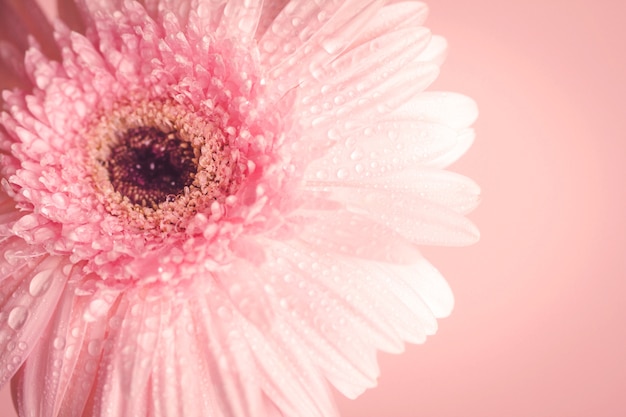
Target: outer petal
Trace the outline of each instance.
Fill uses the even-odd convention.
[[[359,45],[399,29],[410,28],[416,29],[420,27],[425,20],[428,13],[428,8],[424,3],[413,1],[400,1],[396,2],[392,2],[381,9],[371,20],[367,22],[367,26],[354,42],[352,47]]]
[[[422,342],[427,334],[433,334],[437,326],[434,318],[448,313],[452,305],[451,293],[442,277],[422,259],[415,259],[412,265],[393,266],[385,263],[357,261],[353,258],[329,254],[316,246],[299,242],[291,242],[285,245],[276,244],[268,266],[268,276],[272,293],[279,305],[279,318],[287,324],[289,329],[301,339],[301,345],[323,370],[326,377],[345,395],[353,397],[375,384],[378,371],[374,349],[398,352],[402,347],[402,341]]]
[[[363,44],[347,52],[317,74],[318,79],[305,83],[301,89],[301,99],[298,103],[301,124],[312,130],[311,136],[327,137],[334,140],[344,139],[356,128],[370,126],[387,117],[402,105],[418,96],[438,76],[438,66],[432,63],[420,61],[419,56],[428,44],[431,35],[427,29],[402,29],[392,32]]]
[[[13,375],[25,360],[43,331],[49,320],[49,311],[53,310],[65,286],[67,277],[65,269],[66,265],[61,258],[49,256],[34,256],[30,252],[32,248],[16,239],[8,239],[0,243],[0,251],[4,258],[0,262],[0,309],[2,313],[0,317],[0,385],[4,385]]]
[[[478,111],[476,103],[468,97],[457,93],[443,92],[424,92],[405,103],[387,117],[391,119],[402,118],[410,118],[414,120],[423,120],[445,125],[457,129],[466,128],[472,124],[476,119],[478,115]]]
[[[29,35],[33,36],[41,45],[44,51],[51,57],[58,57],[58,49],[52,37],[52,28],[48,20],[36,0],[0,0],[0,40],[7,40],[11,42],[23,52],[30,46],[28,38]]]
[[[166,300],[156,299],[152,300],[133,291],[128,291],[122,298],[112,312],[109,324],[107,340],[103,350],[99,373],[93,393],[93,415],[117,417],[134,415],[142,416],[147,414],[150,402],[147,389],[149,378],[156,363],[155,359],[158,351],[160,334],[163,324],[172,313],[170,303]],[[131,399],[127,396],[132,393]]]
[[[77,296],[74,290],[64,292],[45,332],[18,375],[21,401],[20,406],[20,413],[24,415],[34,415],[42,417],[53,417],[59,415],[77,416],[82,415],[95,381],[107,322],[93,319],[93,313],[99,309],[98,301],[87,295]]]
[[[285,91],[305,79],[312,77],[350,45],[362,30],[365,24],[382,6],[383,1],[376,0],[358,1],[349,0],[344,2],[334,1],[327,1],[320,4],[313,2],[289,2],[278,15],[269,29],[259,41],[259,46],[262,56],[262,63],[271,68],[270,77],[284,84],[282,88]],[[288,76],[289,81],[280,79]],[[310,65],[301,65],[307,61]]]

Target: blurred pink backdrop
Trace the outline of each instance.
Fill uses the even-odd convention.
[[[469,249],[431,248],[423,250],[448,279],[456,295],[457,305],[451,317],[440,322],[440,331],[423,346],[409,346],[402,356],[380,355],[382,375],[379,386],[353,401],[337,398],[343,417],[589,417],[626,417],[626,170],[626,24],[626,3],[609,0],[513,0],[440,0],[430,2],[429,28],[450,40],[449,58],[434,88],[464,92],[477,100],[481,111],[475,146],[453,169],[474,178],[483,188],[483,203],[471,217],[481,227],[482,241]],[[14,417],[7,387],[0,394],[0,417]]]

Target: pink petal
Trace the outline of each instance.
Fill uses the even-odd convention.
[[[413,1],[400,1],[386,5],[374,16],[367,22],[367,26],[354,42],[351,48],[358,45],[368,42],[376,38],[383,37],[388,33],[401,29],[410,28],[413,30],[419,29],[426,19],[428,8],[424,3]]]
[[[377,96],[380,90],[376,91],[375,87],[386,82],[403,82],[403,74],[408,74],[414,81],[410,85],[419,87],[419,72],[412,72],[406,65],[413,65],[419,55],[429,43],[430,33],[426,28],[411,28],[393,31],[359,46],[343,54],[317,74],[318,80],[304,83],[300,87],[299,117],[300,123],[306,126],[313,124],[323,137],[327,136],[323,131],[328,128],[328,137],[334,139],[345,136],[346,132],[359,124],[354,114],[350,114],[356,106],[355,102],[369,105],[373,108],[383,104],[383,99]],[[336,123],[347,114],[351,115],[342,123]],[[376,96],[376,103],[371,102],[371,96]]]
[[[82,415],[94,383],[107,323],[97,321],[86,323],[85,312],[89,311],[92,300],[89,296],[76,297],[74,291],[66,291],[63,296],[42,338],[38,343],[19,375],[20,385],[20,396],[24,399],[20,411],[26,415],[37,415],[43,417],[53,417],[59,415]]]
[[[94,416],[117,416],[146,415],[149,406],[148,387],[151,374],[158,361],[156,361],[162,327],[171,313],[171,305],[166,301],[145,299],[134,291],[125,295],[111,315],[106,345],[102,353],[101,364],[93,396]]]
[[[55,44],[51,25],[36,0],[0,0],[0,40],[6,40],[12,43],[21,50],[22,53],[28,49],[30,45],[27,35],[32,35],[41,45],[43,50],[49,57],[58,58],[59,51],[57,45]]]
[[[16,87],[27,88],[29,83],[24,69],[23,60],[23,55],[14,44],[0,39],[0,91]],[[3,101],[2,96],[0,98],[0,105]]]
[[[256,36],[257,40],[261,38],[272,23],[275,19],[278,14],[287,3],[289,3],[289,0],[265,0],[264,3],[264,9],[260,19],[258,27]]]
[[[319,187],[347,187],[380,188],[395,192],[415,194],[424,199],[448,208],[458,213],[465,214],[471,211],[478,205],[480,189],[476,183],[468,178],[453,172],[434,169],[407,169],[396,172],[388,172],[380,176],[372,176],[361,179],[353,179],[346,181],[338,181],[320,182]]]
[[[181,356],[187,354],[197,365],[197,380],[195,384],[207,400],[206,409],[211,411],[214,415],[241,417],[257,414],[263,415],[264,402],[259,387],[259,380],[250,347],[242,332],[234,331],[238,326],[238,322],[241,318],[229,301],[221,292],[211,292],[190,300],[190,317],[183,313],[180,328],[193,329],[193,331],[181,332],[188,340],[176,354]],[[155,391],[153,396],[160,396],[159,392]],[[187,345],[191,351],[184,349]],[[184,372],[183,368],[177,372]]]
[[[225,7],[218,27],[216,31],[217,35],[226,39],[231,38],[237,39],[244,44],[250,43],[254,38],[263,8],[263,0],[256,1],[244,0],[229,0]]]
[[[242,323],[240,329],[245,334],[256,362],[261,380],[261,388],[270,400],[281,410],[284,415],[304,417],[332,417],[337,415],[327,385],[306,353],[306,347],[298,340],[279,332],[271,336],[255,327]]]
[[[306,169],[305,178],[313,183],[317,181],[347,181],[381,177],[393,173],[403,172],[407,170],[440,168],[445,166],[466,151],[473,138],[473,131],[457,131],[444,125],[401,119],[395,121],[372,123],[351,131],[345,138],[330,149],[324,157],[315,160]]]
[[[428,91],[414,97],[402,105],[396,111],[389,115],[390,119],[402,118],[403,119],[423,120],[445,125],[457,129],[465,128],[471,125],[476,119],[478,115],[477,105],[474,101],[466,96],[457,93],[445,92],[432,92]]]
[[[0,243],[0,251],[4,258],[0,262],[0,306],[4,317],[0,325],[0,385],[4,385],[13,375],[22,364],[35,345],[49,320],[48,312],[53,310],[65,286],[66,275],[63,271],[65,264],[60,258],[51,256],[33,257],[26,253],[32,249],[22,242],[23,246],[17,245],[11,239]]]
[[[184,24],[187,22],[191,10],[196,9],[199,2],[199,0],[143,0],[142,2],[150,15],[155,19],[158,17],[163,15],[165,11],[174,13],[180,21]]]
[[[295,243],[276,247],[276,258],[268,267],[277,276],[272,275],[271,285],[284,313],[282,317],[303,340],[302,346],[309,350],[311,356],[324,370],[326,376],[343,394],[353,397],[375,384],[378,371],[373,348],[396,352],[402,349],[402,341],[422,342],[427,334],[432,334],[437,327],[431,306],[435,308],[438,313],[450,308],[451,293],[440,276],[436,275],[428,281],[443,281],[439,286],[431,284],[429,290],[436,290],[438,294],[416,292],[419,286],[395,279],[397,271],[405,271],[407,275],[413,275],[422,261],[418,257],[412,267],[400,266],[394,268],[389,264],[358,261],[345,257],[328,254],[316,246],[309,247]],[[443,302],[434,301],[424,302],[421,297],[434,298]]]
[[[430,202],[418,194],[378,188],[341,187],[337,189],[333,197],[354,210],[360,212],[364,212],[365,216],[388,227],[392,230],[415,244],[434,245],[447,245],[451,246],[468,245],[476,242],[479,235],[477,228],[464,216],[446,207]]]
[[[431,38],[430,31],[422,27],[416,28],[402,28],[386,33],[367,42],[343,54],[331,63],[320,76],[319,82],[323,85],[329,85],[336,90],[346,90],[359,83],[368,83],[375,73],[377,77],[383,72],[387,73],[386,77],[393,76],[418,57],[428,45]],[[307,95],[307,90],[303,89],[302,93]],[[329,89],[325,87],[323,92]]]
[[[80,8],[77,3],[78,0],[57,0],[57,13],[60,19],[70,28],[74,31],[81,33],[84,33],[86,28],[86,23],[81,13]]]
[[[288,75],[295,82],[311,77],[327,63],[346,49],[362,29],[364,24],[382,7],[382,1],[377,0],[357,1],[349,0],[344,2],[325,2],[323,7],[307,2],[291,2],[281,11],[272,25],[259,42],[263,63],[272,69],[270,75],[274,80]],[[309,67],[301,65],[302,61],[313,63]]]
[[[309,224],[315,227],[308,227],[298,233],[298,238],[320,249],[325,247],[330,252],[344,255],[385,262],[403,264],[409,264],[420,257],[419,251],[399,234],[384,226],[372,221],[361,214],[346,210],[342,201],[340,207],[322,211],[318,210],[305,211],[300,210],[294,214],[301,216],[300,222]],[[367,240],[356,238],[358,236],[367,236]],[[332,192],[326,196],[330,198],[336,196]]]
[[[445,59],[448,45],[446,39],[440,36],[434,35],[433,36],[427,48],[419,55],[418,60],[424,62],[431,62],[437,65],[441,66]]]

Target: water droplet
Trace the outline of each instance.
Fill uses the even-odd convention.
[[[363,156],[363,152],[357,149],[351,153],[350,158],[355,161],[358,160],[362,159],[364,155]]]
[[[12,338],[13,334],[13,332],[8,331],[3,329],[3,330],[0,331],[0,346],[5,344],[9,340]]]
[[[278,48],[277,44],[272,41],[267,40],[265,41],[264,41],[262,45],[265,52],[270,53],[271,53],[275,52]]]
[[[56,349],[60,350],[64,348],[65,346],[65,338],[59,336],[55,338],[53,342],[53,347]]]
[[[348,170],[344,168],[340,168],[337,172],[337,177],[340,179],[344,179],[348,177],[349,176],[349,172]]]
[[[90,355],[95,356],[99,354],[101,349],[101,341],[99,340],[92,340],[88,345],[87,350]]]
[[[83,319],[88,322],[92,322],[106,315],[109,306],[107,302],[101,299],[94,299],[89,305],[87,309],[83,315]]]
[[[22,341],[18,343],[18,349],[24,351],[28,348],[28,344],[26,342]]]
[[[340,106],[346,103],[346,99],[345,97],[341,95],[336,95],[334,99],[334,103],[339,106]]]
[[[328,177],[328,173],[324,170],[318,170],[316,174],[316,178],[321,179],[326,179]]]
[[[73,327],[70,333],[73,338],[78,338],[80,336],[81,332],[80,328],[78,327]]]
[[[65,349],[65,353],[64,355],[66,359],[71,359],[73,358],[76,351],[76,349],[74,345],[70,345]]]
[[[227,321],[231,319],[232,317],[232,313],[230,309],[224,306],[220,306],[217,311],[218,314],[220,318]]]
[[[51,269],[42,271],[33,276],[30,282],[29,287],[29,292],[33,297],[37,297],[43,295],[47,290],[50,286],[51,282],[52,271]]]
[[[21,329],[25,323],[27,319],[28,315],[28,311],[26,307],[18,306],[13,308],[9,314],[8,319],[8,324],[12,329],[17,330]]]

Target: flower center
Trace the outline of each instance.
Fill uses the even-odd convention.
[[[235,132],[226,132],[218,122],[209,116],[166,101],[147,101],[118,106],[97,119],[86,133],[89,138],[89,157],[91,161],[92,175],[101,202],[108,213],[129,223],[137,228],[157,234],[185,230],[190,220],[198,213],[212,213],[225,203],[227,198],[237,192],[248,171],[248,162],[244,154],[231,145]]]
[[[122,135],[121,139],[112,149],[106,165],[113,189],[129,199],[131,203],[143,206],[156,208],[162,202],[173,201],[175,197],[183,193],[184,189],[193,183],[197,169],[197,159],[193,148],[189,142],[181,140],[176,131],[165,133],[154,127],[139,127],[129,129]]]

